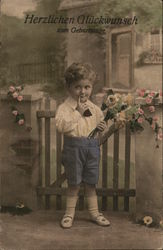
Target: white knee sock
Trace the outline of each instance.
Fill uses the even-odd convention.
[[[75,213],[76,204],[78,199],[78,194],[80,187],[80,185],[69,185],[67,191],[66,205],[66,209],[65,214],[74,217]]]
[[[71,216],[72,216],[72,219],[74,217],[75,213],[76,204],[78,199],[78,196],[69,196],[68,194],[66,202],[66,209],[65,214]]]
[[[88,208],[88,210],[91,216],[96,217],[99,215],[98,205],[97,196],[95,195],[93,196],[87,196]]]
[[[96,217],[97,217],[99,213],[98,208],[98,203],[97,198],[95,185],[86,184],[85,182],[85,192],[87,200],[88,206],[88,210],[91,216]]]

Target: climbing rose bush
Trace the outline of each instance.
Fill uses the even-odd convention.
[[[14,86],[12,85],[9,87],[8,96],[12,101],[12,99],[17,101],[18,102],[24,101],[23,100],[23,95],[21,93],[22,89],[23,91],[23,86]],[[15,118],[15,122],[19,125],[21,126],[25,124],[25,117],[24,113],[18,111],[18,109],[14,106],[12,106],[11,109],[12,113]]]

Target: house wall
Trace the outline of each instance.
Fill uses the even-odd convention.
[[[136,66],[137,61],[139,60],[139,56],[140,56],[142,52],[146,51],[150,51],[151,47],[151,38],[150,33],[146,33],[142,34],[138,33],[136,35],[134,51],[135,57],[134,75],[135,85],[138,88],[143,88],[157,90],[162,89],[162,65],[161,63],[155,64],[146,64],[139,67]],[[160,54],[162,51],[162,37],[160,32]]]
[[[8,100],[7,95],[1,93],[0,98],[0,106],[1,110],[0,117],[1,122],[0,125],[0,138],[1,142],[0,147],[0,204],[7,206],[15,206],[17,202],[23,202],[24,205],[32,209],[37,209],[37,199],[36,188],[38,184],[38,163],[39,159],[38,150],[38,132],[37,123],[36,112],[40,107],[41,99],[37,97],[35,100],[30,96],[25,95],[23,101],[19,103],[15,101]],[[13,120],[15,120],[11,112],[11,106],[17,106],[18,111],[25,114],[25,126],[20,126]],[[27,129],[31,126],[32,130]]]
[[[146,66],[139,67],[135,67],[134,72],[135,86],[138,88],[144,88],[153,90],[157,90],[162,89],[162,65],[144,65]]]

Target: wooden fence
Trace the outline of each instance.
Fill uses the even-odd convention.
[[[50,209],[50,200],[51,196],[56,196],[56,209],[60,211],[63,207],[63,198],[66,194],[66,189],[63,185],[66,179],[65,173],[63,172],[61,162],[61,154],[63,142],[63,136],[59,132],[55,131],[56,135],[56,180],[52,184],[50,180],[51,174],[51,159],[51,139],[53,134],[51,128],[51,123],[54,123],[55,113],[56,112],[48,110],[46,111],[37,111],[38,126],[39,136],[39,153],[40,157],[39,164],[39,185],[37,189],[38,199],[38,204],[41,208],[43,197],[45,198],[44,204],[46,209]],[[128,123],[125,128],[125,149],[124,188],[119,188],[118,182],[119,176],[119,131],[114,133],[113,160],[113,184],[112,188],[108,188],[108,156],[107,158],[108,147],[107,143],[102,145],[102,177],[101,175],[102,182],[101,187],[97,187],[97,195],[102,198],[101,201],[101,210],[108,210],[108,197],[112,197],[113,201],[113,210],[116,211],[119,209],[118,204],[118,198],[123,196],[124,202],[124,211],[129,211],[129,203],[130,197],[135,197],[135,189],[130,189],[130,153],[131,137],[129,128]],[[83,210],[85,206],[84,197],[84,190],[82,186],[79,193],[79,210]],[[43,179],[43,163],[42,159],[43,149],[43,138],[45,143],[45,163],[44,168],[45,174]],[[42,183],[44,178],[44,184]]]

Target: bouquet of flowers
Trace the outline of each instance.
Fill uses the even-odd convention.
[[[162,139],[162,127],[160,127],[158,123],[158,119],[156,116],[152,117],[153,116],[147,117],[144,112],[140,104],[135,104],[135,97],[130,94],[125,95],[125,94],[119,95],[121,94],[114,94],[114,92],[110,88],[107,93],[107,95],[102,104],[101,109],[101,110],[105,112],[104,122],[105,121],[112,120],[114,124],[118,124],[118,126],[116,126],[116,129],[124,126],[125,123],[129,123],[130,129],[133,132],[140,131],[140,132],[144,130],[143,123],[143,121],[147,121],[148,123],[154,131],[155,133],[155,139],[157,143],[156,147],[160,147],[159,146],[157,141]],[[159,97],[159,92],[147,91],[142,92],[142,90],[138,90],[137,92],[139,96],[145,98],[147,106],[148,104],[149,106],[149,110],[152,114],[155,110],[155,106],[151,106],[152,100],[153,100],[158,97]],[[93,138],[97,135],[98,131],[98,128],[96,128],[89,134],[88,138]]]

